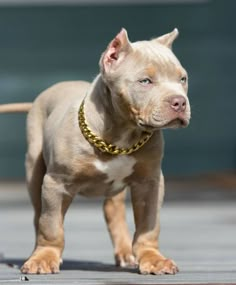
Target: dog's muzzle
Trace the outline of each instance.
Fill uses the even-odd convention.
[[[137,123],[139,127],[143,130],[150,131],[154,131],[158,129],[167,128],[176,128],[187,127],[189,123],[190,119],[190,111],[188,99],[184,96],[180,95],[174,95],[168,97],[158,104],[158,107],[152,109],[149,116],[143,117],[139,117]]]

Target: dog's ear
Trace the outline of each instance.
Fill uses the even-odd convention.
[[[120,32],[110,43],[105,51],[102,55],[100,61],[100,67],[106,72],[116,68],[119,64],[122,60],[123,61],[126,56],[132,49],[130,41],[129,41],[127,32],[123,27]]]
[[[161,44],[166,46],[171,49],[172,47],[172,45],[175,39],[178,37],[179,33],[178,29],[176,28],[171,32],[166,34],[159,37],[155,39],[152,40],[155,41]]]

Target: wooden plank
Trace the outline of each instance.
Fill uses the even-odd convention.
[[[235,202],[224,200],[220,202],[204,201],[169,202],[165,203],[161,214],[161,223],[162,227],[160,241],[161,249],[164,254],[174,259],[179,266],[180,272],[173,276],[169,275],[159,276],[142,276],[134,269],[120,269],[114,266],[112,248],[103,218],[101,203],[86,203],[83,199],[83,203],[78,202],[73,204],[67,215],[65,227],[66,233],[66,246],[64,254],[64,263],[60,274],[52,275],[28,275],[31,284],[161,284],[235,284],[236,278],[236,217]],[[2,253],[0,269],[0,284],[14,284],[21,281],[21,275],[16,267],[12,267],[12,263],[20,266],[30,253],[33,247],[34,234],[32,225],[33,213],[31,205],[19,199],[18,205],[12,197],[13,192],[0,190],[0,252]],[[134,231],[131,207],[128,205],[128,222],[130,229]]]

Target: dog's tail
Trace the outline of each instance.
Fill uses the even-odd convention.
[[[20,113],[29,112],[30,108],[31,110],[32,104],[33,103],[13,103],[9,104],[4,104],[0,105],[0,113]]]

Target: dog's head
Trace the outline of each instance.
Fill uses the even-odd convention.
[[[162,128],[170,128],[185,127],[189,124],[190,116],[190,107],[187,95],[188,85],[188,78],[187,73],[171,50],[173,42],[178,35],[178,30],[174,29],[172,32],[151,40],[131,43],[128,38],[126,30],[122,29],[120,33],[112,40],[103,54],[100,60],[100,66],[103,79],[110,90],[112,103],[116,111],[120,113],[125,119],[129,119],[132,123],[144,130],[149,131]]]

